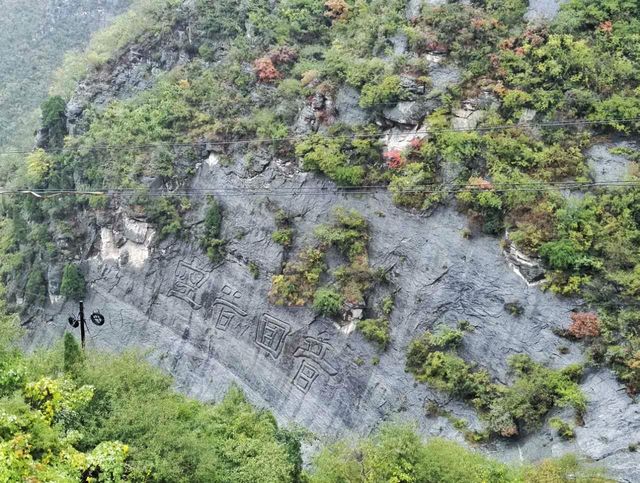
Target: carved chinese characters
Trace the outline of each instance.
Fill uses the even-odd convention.
[[[242,319],[246,318],[248,314],[238,306],[238,302],[241,297],[240,293],[229,286],[225,285],[220,296],[214,300],[212,306],[214,310],[214,320],[216,321],[215,326],[217,330],[225,331],[230,327],[236,318]]]
[[[241,293],[231,285],[225,284],[215,293],[215,299],[207,294],[200,293],[208,279],[209,273],[193,263],[180,261],[177,266],[173,283],[167,295],[184,301],[194,310],[199,310],[206,306],[205,317],[211,321],[205,332],[207,353],[215,349],[215,336],[211,335],[210,330],[215,330],[219,337],[233,337],[244,341],[250,328],[253,344],[281,367],[289,367],[288,371],[294,371],[290,376],[289,382],[304,395],[308,393],[319,378],[334,378],[339,372],[329,361],[330,346],[323,339],[298,334],[294,337],[290,324],[268,313],[263,313],[258,316],[253,316],[246,310]],[[280,364],[282,358],[285,364]]]
[[[207,275],[204,271],[181,260],[177,267],[173,285],[168,294],[168,296],[180,299],[186,302],[195,310],[199,310],[203,306],[196,301],[198,290],[203,286],[206,281]]]
[[[264,313],[258,322],[255,340],[256,345],[266,350],[274,359],[278,359],[283,349],[285,340],[290,331],[290,326],[272,316]]]

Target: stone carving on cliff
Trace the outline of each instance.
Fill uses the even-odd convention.
[[[238,303],[241,298],[241,293],[228,285],[225,285],[222,290],[222,295],[215,299],[212,305],[214,309],[213,315],[216,322],[215,326],[217,330],[226,331],[236,319],[244,319],[248,316],[247,312],[241,309]]]
[[[178,264],[175,274],[173,284],[167,296],[177,298],[186,302],[195,310],[202,308],[202,305],[196,301],[199,289],[203,286],[207,278],[207,273],[203,270],[199,268],[194,264],[190,264],[182,260]]]
[[[258,322],[255,339],[255,344],[259,347],[266,350],[271,357],[276,360],[280,357],[287,337],[291,329],[290,325],[266,313],[261,316]]]
[[[295,359],[299,357],[302,361],[292,381],[294,386],[305,394],[309,391],[311,387],[322,371],[331,377],[336,376],[338,372],[325,358],[328,351],[328,346],[323,340],[308,336],[304,338],[304,344],[297,348],[293,355]]]

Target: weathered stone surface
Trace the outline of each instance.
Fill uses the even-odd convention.
[[[410,125],[415,125],[421,122],[428,113],[432,112],[442,104],[436,99],[428,99],[430,100],[413,101],[399,102],[392,107],[386,108],[383,111],[384,118],[390,121],[401,124]]]
[[[628,148],[637,149],[636,144],[626,141],[617,141],[619,142],[604,143],[593,145],[586,153],[593,178],[597,182],[607,182],[623,180],[629,173],[629,169],[633,163],[627,157],[620,155],[611,153],[610,150],[614,148]]]
[[[213,266],[195,242],[171,239],[150,250],[149,255],[138,268],[130,261],[124,264],[103,247],[104,239],[96,240],[97,255],[85,263],[89,285],[88,309],[100,309],[108,321],[105,326],[93,329],[90,344],[116,351],[135,346],[150,350],[152,361],[174,374],[179,390],[204,400],[219,400],[231,383],[239,384],[254,403],[273,409],[281,422],[296,422],[327,438],[353,433],[367,434],[385,420],[416,420],[421,433],[463,440],[446,419],[425,417],[424,402],[434,399],[475,427],[483,425],[469,406],[448,399],[419,383],[404,370],[406,347],[414,337],[441,324],[453,326],[460,320],[468,320],[476,329],[465,337],[461,355],[482,365],[499,381],[509,381],[508,355],[528,353],[536,360],[557,368],[583,359],[579,347],[555,336],[551,328],[568,324],[572,303],[529,286],[510,267],[496,239],[482,236],[467,241],[461,234],[468,221],[450,208],[440,208],[427,218],[393,208],[387,193],[361,198],[336,194],[329,190],[323,195],[305,194],[305,190],[321,191],[332,186],[310,174],[282,174],[279,163],[273,161],[261,174],[248,177],[242,159],[230,166],[201,164],[192,188],[255,190],[282,188],[298,190],[293,197],[271,194],[218,197],[224,206],[223,235],[229,242],[227,258]],[[296,249],[311,238],[315,225],[328,221],[331,209],[337,205],[358,209],[371,224],[371,265],[385,268],[396,291],[396,307],[391,317],[392,343],[383,354],[351,327],[346,330],[304,308],[275,307],[267,301],[271,275],[278,272],[283,259],[282,248],[271,240],[274,209],[281,205],[296,216]],[[607,370],[588,378],[584,385],[590,400],[585,428],[578,430],[575,442],[558,445],[553,433],[544,431],[516,443],[499,443],[496,458],[536,460],[566,451],[577,451],[611,465],[616,475],[625,475],[628,481],[636,481],[639,456],[621,449],[640,428],[637,405],[632,402]],[[66,318],[74,305],[49,305],[47,312],[30,324],[29,346],[33,347],[58,341],[67,327]],[[505,302],[519,301],[526,310],[517,318],[505,311]],[[186,223],[193,224],[204,217],[203,203]],[[255,280],[247,268],[250,261],[257,263],[261,275]],[[561,354],[557,347],[570,344],[570,353]],[[100,231],[114,229],[107,224]]]
[[[519,250],[514,243],[508,239],[508,232],[505,239],[507,242],[507,246],[504,251],[505,256],[508,261],[516,273],[521,276],[526,283],[530,286],[538,285],[544,280],[545,272],[541,260],[533,258],[524,253]]]
[[[547,22],[553,20],[559,12],[561,5],[567,0],[529,0],[529,7],[525,15],[525,19],[529,21],[538,22],[542,21]]]
[[[452,127],[459,130],[470,130],[474,129],[485,119],[487,114],[486,111],[480,110],[476,110],[470,107],[464,106],[462,108],[453,110]]]
[[[460,69],[452,65],[448,65],[441,63],[433,63],[429,73],[432,83],[433,91],[440,92],[444,92],[447,87],[457,84],[461,79],[461,74]],[[432,56],[436,59],[440,58],[437,56]]]
[[[359,107],[360,93],[355,89],[348,86],[344,86],[338,89],[334,103],[337,114],[335,121],[350,125],[358,125],[368,123],[371,119],[371,114]]]
[[[425,132],[428,128],[424,125],[422,128],[401,126],[399,127],[395,127],[387,131],[383,139],[383,141],[387,151],[402,151],[409,146],[412,140],[424,138],[426,136]]]

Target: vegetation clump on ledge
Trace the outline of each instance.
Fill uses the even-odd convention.
[[[412,342],[407,352],[407,369],[414,374],[417,380],[431,385],[437,389],[472,404],[486,421],[488,434],[509,438],[519,436],[524,432],[533,430],[540,426],[545,416],[555,407],[572,407],[576,413],[576,419],[580,422],[586,409],[586,399],[578,385],[582,376],[582,368],[578,365],[571,365],[558,371],[547,368],[523,354],[515,355],[509,358],[509,363],[514,379],[511,385],[493,383],[487,371],[467,362],[457,355],[456,350],[461,345],[464,335],[462,331],[443,327],[439,332],[425,334]]]

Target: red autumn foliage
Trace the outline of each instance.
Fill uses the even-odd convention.
[[[600,333],[600,321],[598,317],[595,313],[583,312],[576,312],[571,315],[572,322],[568,330],[569,334],[577,339],[581,339],[589,337],[597,337]]]
[[[410,141],[410,145],[413,150],[417,150],[421,148],[423,144],[423,140],[419,138],[415,138]]]
[[[291,47],[287,46],[281,46],[271,51],[268,56],[275,65],[279,64],[283,64],[290,63],[298,59],[298,54],[297,50]]]
[[[383,156],[387,161],[387,166],[391,169],[398,169],[402,167],[405,163],[401,153],[399,150],[391,150],[383,154]]]
[[[504,50],[508,50],[512,49],[515,45],[517,39],[514,37],[510,37],[505,39],[500,42],[499,47]]]
[[[426,51],[436,53],[446,53],[450,50],[446,44],[436,41],[428,41],[425,46]]]
[[[613,25],[611,21],[607,20],[599,24],[598,29],[599,30],[605,33],[611,33],[613,29]]]
[[[468,181],[468,186],[472,188],[477,188],[483,190],[489,190],[493,189],[493,186],[491,182],[482,178],[478,177],[471,177]]]
[[[262,82],[271,82],[278,79],[283,75],[277,70],[272,61],[271,58],[265,56],[255,60],[254,63],[254,70],[258,78]]]
[[[519,432],[517,427],[514,423],[501,429],[500,431],[500,435],[506,438],[510,438],[513,437],[518,436]]]
[[[537,32],[534,30],[526,30],[523,36],[531,45],[535,47],[539,46],[543,44],[547,35],[544,30]]]
[[[334,21],[339,20],[343,20],[347,17],[349,10],[349,5],[343,0],[327,0],[325,3],[325,7],[327,10],[324,15]]]
[[[488,25],[489,24],[488,20],[481,18],[473,18],[471,21],[471,25],[474,29],[478,30],[482,29]]]
[[[524,57],[525,55],[525,51],[523,47],[519,47],[514,50],[515,55],[519,56],[520,57]]]

